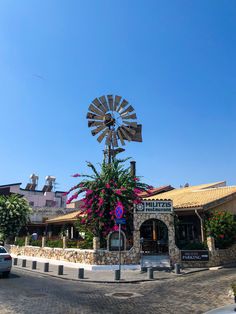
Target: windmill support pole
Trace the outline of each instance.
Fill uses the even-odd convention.
[[[109,143],[108,148],[108,164],[111,164],[111,146]]]

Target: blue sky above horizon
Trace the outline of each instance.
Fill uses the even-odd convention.
[[[69,176],[74,173],[86,173],[86,159],[96,164],[101,162],[103,146],[92,137],[87,125],[86,115],[89,104],[95,97],[111,93],[123,96],[135,107],[139,122],[143,124],[143,143],[127,143],[126,152],[119,157],[131,157],[137,161],[137,174],[143,177],[143,181],[155,186],[170,184],[177,187],[187,182],[191,185],[226,180],[229,185],[236,184],[235,170],[236,158],[235,138],[236,96],[236,2],[232,0],[225,1],[213,0],[129,1],[110,1],[106,0],[72,1],[53,0],[35,1],[10,1],[2,0],[0,4],[0,104],[1,111],[0,138],[1,153],[0,158],[1,184],[17,182],[27,183],[29,175],[34,172],[39,175],[41,187],[47,174],[57,176],[58,190],[66,190],[77,181]]]

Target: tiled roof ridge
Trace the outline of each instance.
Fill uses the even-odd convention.
[[[217,187],[211,187],[203,189],[192,190],[188,192],[201,192],[215,190],[231,189],[236,189],[236,186],[219,186]]]

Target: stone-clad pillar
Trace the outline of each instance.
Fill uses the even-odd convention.
[[[96,250],[100,249],[100,241],[99,237],[93,237],[93,249]]]
[[[207,244],[209,251],[215,251],[215,239],[212,237],[207,237]]]

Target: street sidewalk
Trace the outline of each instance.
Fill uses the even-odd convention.
[[[190,268],[182,270],[180,274],[175,274],[173,270],[168,269],[162,270],[158,270],[153,272],[153,279],[149,279],[147,272],[141,272],[140,269],[132,270],[123,270],[121,265],[121,280],[115,280],[115,274],[114,265],[112,270],[90,270],[84,269],[84,279],[78,278],[78,274],[79,268],[83,268],[83,265],[76,263],[69,262],[28,256],[17,256],[12,254],[13,259],[17,257],[17,265],[13,265],[13,269],[20,269],[33,272],[40,273],[46,275],[72,280],[89,282],[104,283],[134,283],[147,281],[160,280],[166,280],[175,278],[182,275],[185,275],[201,271],[208,270],[207,268]],[[63,265],[63,275],[58,275],[58,265]],[[32,270],[32,261],[37,261],[37,270]],[[49,272],[44,272],[44,263],[49,263]],[[26,259],[26,267],[22,267],[22,260]],[[118,269],[118,264],[115,269],[119,270]]]

